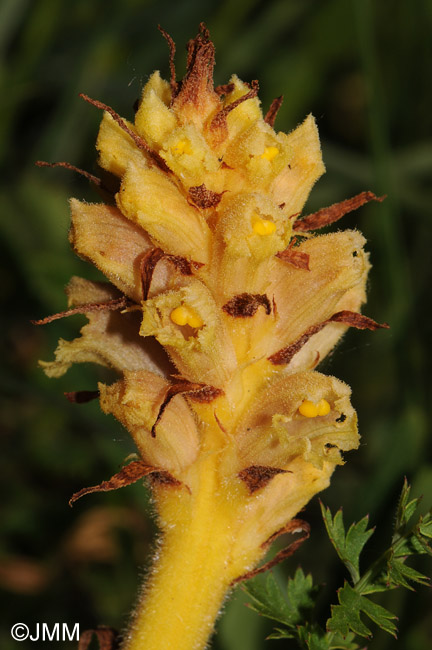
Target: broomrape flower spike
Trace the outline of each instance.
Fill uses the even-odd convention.
[[[369,265],[362,235],[356,229],[319,235],[315,231],[370,200],[382,200],[369,191],[303,218],[301,212],[312,187],[324,171],[316,124],[311,114],[288,135],[272,129],[282,98],[276,98],[263,119],[256,81],[245,83],[235,75],[223,86],[213,87],[214,46],[203,23],[197,36],[188,43],[187,71],[182,81],[176,81],[173,40],[161,29],[170,47],[170,82],[153,72],[143,90],[132,123],[104,104],[83,95],[85,100],[104,111],[97,142],[102,178],[88,176],[106,202],[86,203],[72,198],[70,241],[77,254],[93,263],[108,278],[105,284],[74,277],[67,288],[68,308],[64,315],[85,313],[89,321],[74,341],[60,341],[53,361],[41,363],[48,376],[59,377],[74,363],[91,361],[116,370],[119,379],[112,385],[99,384],[93,391],[67,393],[70,400],[79,403],[97,397],[104,412],[115,416],[134,438],[139,456],[113,477],[73,495],[71,502],[90,492],[115,489],[148,476],[162,536],[158,553],[123,643],[123,650],[197,650],[206,646],[223,601],[232,585],[266,568],[255,569],[273,540],[284,531],[303,534],[272,562],[288,556],[310,532],[306,523],[293,518],[316,493],[327,487],[335,467],[343,463],[343,453],[358,447],[357,423],[347,384],[314,370],[350,326],[365,330],[386,327],[361,314]],[[38,322],[45,323],[63,315],[58,314]],[[55,163],[84,173],[66,163]]]

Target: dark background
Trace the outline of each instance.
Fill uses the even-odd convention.
[[[353,387],[353,402],[359,414],[362,445],[335,474],[332,485],[321,497],[333,510],[343,505],[346,523],[370,513],[371,524],[379,527],[367,546],[366,561],[373,560],[389,541],[396,502],[405,474],[429,507],[432,501],[429,358],[430,331],[431,185],[427,183],[432,165],[431,104],[431,53],[432,3],[428,0],[381,2],[369,0],[161,0],[1,0],[0,5],[1,98],[0,151],[2,166],[0,194],[0,294],[2,299],[1,374],[2,403],[0,593],[1,649],[16,650],[8,629],[14,622],[80,623],[82,630],[100,624],[123,627],[153,546],[154,526],[145,490],[139,484],[114,493],[88,496],[71,510],[67,503],[72,492],[112,476],[133,448],[126,432],[94,404],[72,406],[62,397],[65,390],[92,389],[105,372],[97,368],[76,367],[60,380],[48,380],[37,366],[37,359],[51,359],[58,337],[73,338],[84,321],[79,315],[38,329],[28,321],[65,308],[63,288],[73,273],[97,278],[94,270],[74,257],[67,244],[68,196],[98,201],[85,180],[68,171],[35,169],[34,160],[65,160],[92,172],[95,158],[94,144],[101,114],[78,98],[79,91],[106,102],[127,118],[133,117],[132,106],[149,74],[157,68],[168,77],[168,49],[156,26],[160,22],[179,46],[176,62],[179,77],[184,73],[186,41],[196,34],[200,20],[206,21],[217,49],[216,83],[226,83],[233,71],[246,81],[258,78],[264,111],[281,92],[286,96],[275,127],[289,132],[311,111],[318,120],[327,172],[314,189],[306,211],[317,209],[367,189],[389,196],[384,203],[367,206],[344,218],[343,227],[357,227],[366,235],[373,262],[366,315],[391,324],[389,332],[350,332],[321,369],[345,380]],[[276,573],[282,580],[300,564],[325,586],[318,615],[325,619],[345,576],[326,537],[316,498],[301,515],[312,524],[312,538]],[[428,650],[432,645],[432,601],[429,589],[421,586],[415,594],[399,589],[378,600],[400,616],[400,641],[377,631],[371,649]],[[263,641],[271,627],[243,606],[245,597],[238,588],[221,619],[215,650],[253,650],[294,647],[290,641]],[[416,568],[431,574],[431,560],[416,561]]]

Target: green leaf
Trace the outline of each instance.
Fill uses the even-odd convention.
[[[269,573],[264,580],[260,578],[248,581],[247,585],[243,586],[244,591],[253,599],[253,602],[247,604],[251,609],[261,615],[289,626],[293,626],[295,619],[293,615],[293,611],[282,593],[273,573]]]
[[[320,503],[321,511],[328,534],[338,554],[342,554],[345,543],[345,530],[343,520],[342,509],[339,509],[334,517],[332,517],[329,507],[325,508],[321,501]]]
[[[282,591],[272,573],[268,574],[265,581],[259,578],[249,581],[243,588],[252,598],[254,602],[247,605],[252,609],[262,615],[282,623],[292,628],[304,622],[308,617],[315,604],[314,597],[319,588],[313,585],[312,575],[304,575],[303,571],[299,566],[294,576],[288,580],[286,596]]]
[[[429,584],[429,578],[417,571],[400,560],[394,560],[389,566],[388,581],[391,586],[402,586],[413,591],[414,589],[407,580],[410,580],[423,585],[428,586]]]
[[[287,589],[287,597],[291,607],[292,617],[293,623],[298,624],[304,622],[309,616],[315,605],[315,596],[319,590],[319,586],[314,586],[311,574],[305,575],[301,567],[298,567],[293,578],[288,578]]]
[[[271,574],[265,582],[255,580],[250,582],[245,590],[253,597],[252,609],[267,617],[284,624],[287,629],[277,628],[268,639],[295,638],[302,650],[359,650],[355,635],[368,638],[373,634],[364,620],[365,616],[388,633],[396,637],[397,628],[394,621],[397,617],[388,610],[369,599],[367,595],[396,588],[400,586],[413,590],[412,583],[428,585],[428,578],[405,563],[408,556],[432,552],[429,543],[432,536],[432,517],[430,512],[411,524],[421,499],[410,499],[410,487],[405,481],[398,506],[392,544],[368,569],[360,578],[359,559],[364,546],[375,530],[368,528],[368,516],[353,524],[345,531],[342,510],[338,511],[333,518],[330,509],[321,505],[324,522],[330,539],[338,555],[349,571],[354,584],[345,583],[338,593],[339,604],[332,606],[331,615],[327,622],[327,632],[309,620],[314,605],[316,590],[310,575],[306,576],[300,567],[288,582],[285,594]]]
[[[267,635],[266,640],[274,640],[288,638],[295,638],[295,633],[294,633],[290,631],[286,628],[275,628],[273,632],[268,636]]]
[[[309,650],[329,650],[330,646],[328,636],[318,625],[306,625],[298,628],[298,639],[300,644]]]
[[[397,628],[392,621],[396,616],[384,608],[358,593],[346,582],[344,586],[338,593],[339,605],[332,606],[332,615],[327,622],[327,629],[346,636],[350,630],[356,634],[365,637],[371,637],[371,632],[369,629],[362,621],[360,617],[361,611],[365,614],[381,628],[396,637]]]
[[[409,502],[411,487],[408,483],[406,478],[405,478],[396,513],[395,530],[393,540],[397,539],[399,534],[403,533],[410,520],[416,511],[421,500],[421,497],[413,499]]]
[[[432,534],[432,518],[430,512],[409,525],[417,511],[421,498],[410,499],[410,486],[405,480],[398,504],[394,529],[391,546],[373,564],[355,585],[356,590],[363,595],[389,590],[401,586],[412,590],[409,580],[424,585],[428,585],[428,578],[414,569],[404,564],[409,556],[428,553],[432,555],[432,551],[429,541]]]
[[[288,630],[278,628],[266,639],[271,640],[290,638],[296,638],[300,647],[309,650],[359,650],[360,646],[355,641],[355,635],[349,632],[345,638],[340,634],[336,632],[325,632],[318,624],[307,624],[297,627],[295,634]]]
[[[340,558],[349,571],[354,584],[360,579],[359,564],[359,558],[365,544],[374,532],[374,528],[368,530],[367,527],[369,519],[367,515],[357,523],[350,526],[347,535],[345,532],[342,510],[340,508],[333,519],[329,507],[325,508],[321,502],[321,510],[328,535]]]
[[[421,521],[419,525],[419,531],[421,535],[426,537],[432,539],[432,513],[428,513]]]
[[[425,549],[428,547],[427,542],[423,540],[421,535],[417,535],[415,530],[406,536],[401,537],[398,541],[394,546],[392,552],[392,557],[405,557],[410,555],[423,554],[427,552]]]
[[[327,637],[331,636],[331,640],[329,642],[329,650],[360,650],[359,644],[355,642],[355,634],[350,631],[345,638],[339,633],[332,632],[331,634],[327,633]]]
[[[356,575],[359,575],[359,558],[364,546],[372,535],[373,535],[375,528],[367,529],[370,517],[366,516],[355,524],[353,523],[350,527],[346,536],[345,545],[346,554],[355,569]]]

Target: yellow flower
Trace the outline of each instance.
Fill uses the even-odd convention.
[[[214,47],[203,24],[198,35],[189,43],[187,71],[183,81],[176,81],[173,62],[174,45],[169,36],[172,75],[169,84],[155,71],[144,88],[133,123],[125,121],[108,107],[85,96],[86,100],[105,110],[97,142],[99,164],[106,174],[101,188],[111,203],[86,204],[73,198],[70,240],[77,254],[94,263],[110,281],[105,285],[74,278],[68,288],[70,313],[87,313],[89,321],[76,341],[59,343],[55,361],[42,363],[49,376],[63,375],[72,363],[91,361],[114,368],[120,377],[112,386],[98,385],[102,411],[112,414],[131,432],[141,458],[105,484],[78,493],[113,488],[149,474],[162,533],[162,546],[123,648],[130,650],[191,650],[205,647],[223,599],[232,584],[251,574],[277,533],[307,527],[293,518],[316,493],[328,485],[335,466],[343,463],[342,453],[359,447],[356,415],[350,403],[350,389],[342,382],[314,370],[350,326],[373,329],[383,326],[358,313],[364,301],[369,264],[363,237],[357,230],[318,235],[313,232],[376,196],[368,192],[304,218],[299,217],[311,189],[324,170],[316,125],[312,115],[287,136],[272,129],[281,98],[275,100],[264,118],[260,110],[257,81],[246,85],[235,76],[224,86],[213,88]]]

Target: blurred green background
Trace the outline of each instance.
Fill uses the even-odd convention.
[[[1,97],[0,144],[2,167],[0,195],[0,292],[2,300],[1,373],[2,404],[0,592],[1,650],[16,649],[8,631],[14,622],[80,623],[82,630],[102,624],[123,628],[154,544],[154,527],[146,491],[139,484],[114,493],[87,496],[71,510],[66,502],[74,491],[112,476],[133,448],[120,424],[100,413],[96,404],[69,405],[62,391],[93,388],[104,373],[98,368],[76,367],[60,380],[47,380],[37,366],[37,359],[51,359],[58,337],[73,338],[84,321],[79,315],[38,329],[28,321],[65,308],[64,287],[72,273],[97,278],[93,269],[73,256],[67,245],[68,196],[98,201],[85,180],[66,170],[35,169],[34,160],[65,160],[92,172],[100,113],[77,98],[80,91],[107,103],[126,117],[131,117],[133,104],[149,74],[157,68],[168,77],[168,47],[156,28],[159,22],[176,40],[178,76],[184,72],[186,41],[197,33],[199,21],[206,20],[217,49],[216,83],[225,83],[233,71],[246,81],[258,78],[264,111],[281,92],[285,97],[275,128],[290,131],[311,111],[318,120],[327,172],[314,189],[306,210],[311,211],[368,189],[389,196],[384,203],[367,206],[344,218],[343,227],[359,227],[367,238],[373,264],[366,315],[391,323],[391,330],[374,333],[351,331],[321,369],[347,381],[353,387],[353,402],[359,414],[362,445],[335,474],[331,487],[321,497],[332,509],[343,505],[346,522],[368,513],[379,529],[368,544],[367,559],[373,560],[389,540],[397,496],[405,474],[429,507],[432,503],[432,470],[429,408],[432,404],[429,379],[431,298],[430,260],[432,247],[430,174],[432,166],[431,98],[432,4],[429,0],[381,2],[370,0],[195,0],[4,0],[0,2]],[[316,499],[301,516],[312,524],[312,538],[276,572],[282,581],[299,564],[325,586],[318,614],[324,621],[344,577],[325,533]],[[425,587],[414,593],[397,590],[378,601],[400,616],[400,641],[378,632],[369,646],[374,649],[428,650],[432,645],[432,597]],[[263,641],[271,628],[244,606],[245,596],[237,588],[220,621],[214,650],[292,649],[290,641]],[[432,562],[426,559],[414,566],[430,575]]]

